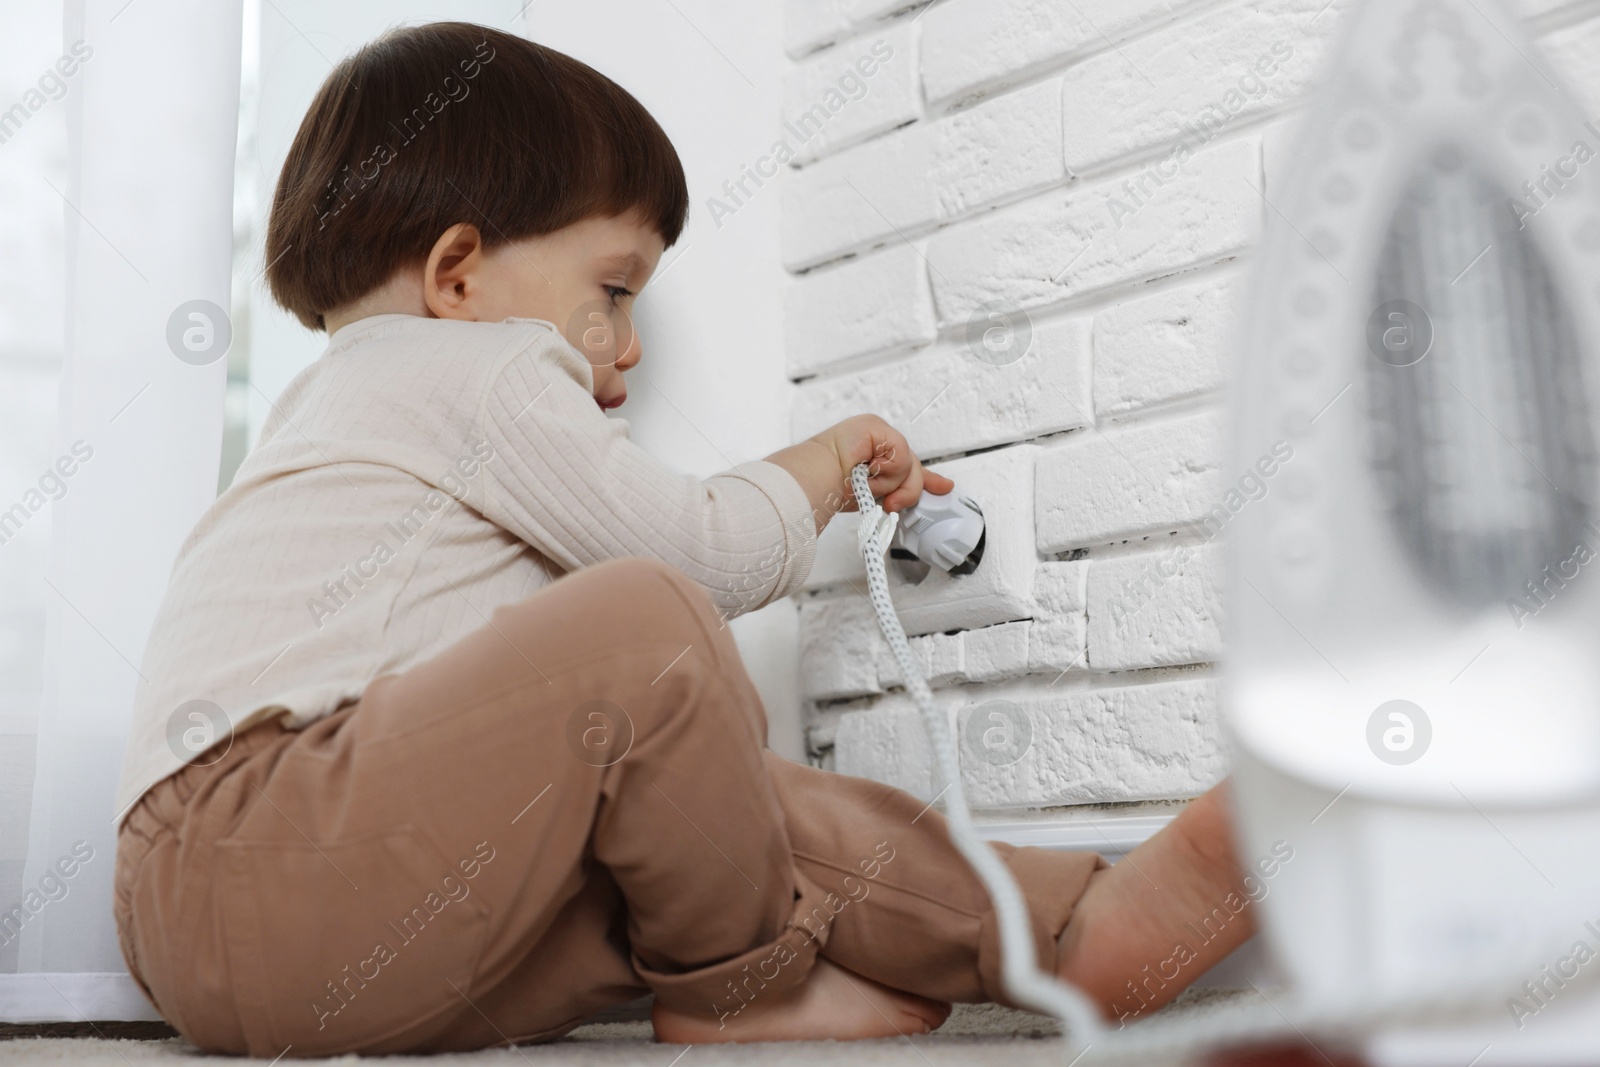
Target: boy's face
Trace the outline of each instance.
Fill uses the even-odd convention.
[[[628,395],[622,373],[639,362],[643,350],[633,326],[632,307],[637,295],[652,275],[664,251],[664,242],[656,230],[631,213],[611,218],[591,217],[546,235],[518,240],[484,249],[475,232],[452,241],[448,233],[430,260],[424,295],[431,311],[440,316],[498,322],[510,317],[535,318],[552,322],[593,367],[595,399],[603,410],[620,406]]]

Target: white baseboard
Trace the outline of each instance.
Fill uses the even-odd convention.
[[[161,1018],[132,977],[124,972],[53,973],[26,973],[0,974],[0,1023],[32,1023],[102,1021],[161,1021]]]
[[[1096,851],[1114,861],[1149,838],[1175,817],[1174,813],[1111,814],[1089,817],[1079,814],[1071,814],[1058,819],[1032,819],[977,821],[976,828],[984,839],[1016,845],[1075,851]]]

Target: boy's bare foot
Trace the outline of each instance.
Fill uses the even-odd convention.
[[[709,1013],[692,1015],[667,1010],[658,1003],[651,1013],[657,1039],[671,1043],[698,1043],[881,1038],[927,1033],[945,1022],[951,1005],[892,989],[819,957],[806,981],[794,989],[765,998],[759,995],[737,1012],[719,1020]]]
[[[1224,782],[1195,800],[1170,824],[1111,868],[1095,872],[1059,942],[1057,973],[1093,998],[1109,1018],[1132,1022],[1162,1006],[1255,933],[1254,907],[1235,853]],[[1259,880],[1249,882],[1260,895]]]

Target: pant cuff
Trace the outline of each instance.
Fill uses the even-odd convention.
[[[819,950],[827,941],[831,924],[817,921],[816,916],[832,916],[823,903],[827,893],[797,869],[795,876],[795,899],[790,917],[777,938],[735,957],[691,971],[667,974],[650,970],[634,954],[633,965],[663,1007],[686,1014],[709,1016],[724,1026],[748,1006],[764,998],[772,998],[801,984],[813,968]]]
[[[1063,852],[1030,847],[1015,848],[995,845],[1017,882],[1028,909],[1037,966],[1048,973],[1056,973],[1058,941],[1094,873],[1110,865],[1095,852]],[[986,912],[979,928],[978,969],[983,989],[989,1000],[1010,1007],[1023,1008],[1008,995],[1003,978],[1001,944],[998,917],[992,906]]]

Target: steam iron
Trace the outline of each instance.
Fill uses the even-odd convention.
[[[1249,503],[1230,524],[1223,717],[1236,755],[1235,806],[1245,862],[1287,841],[1295,850],[1260,907],[1271,957],[1307,1002],[1481,1002],[1511,1031],[1508,1002],[1582,941],[1600,951],[1600,567],[1591,562],[1600,546],[1600,161],[1600,137],[1549,70],[1519,21],[1499,0],[1367,0],[1347,12],[1344,38],[1325,83],[1300,121],[1298,147],[1285,183],[1268,187],[1267,229],[1244,319],[1230,471],[1248,470],[1282,440],[1294,445],[1270,496]]]

